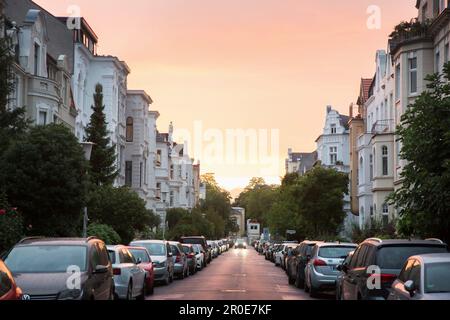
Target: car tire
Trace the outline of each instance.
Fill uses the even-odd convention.
[[[309,293],[311,298],[317,298],[318,294],[319,294],[319,290],[315,288],[312,286],[311,286],[309,291],[310,291]]]
[[[295,280],[295,283],[294,283],[297,288],[302,289],[304,288],[305,284],[305,283],[304,279],[301,279],[298,272],[297,271],[297,276]]]
[[[166,287],[167,286],[170,284],[170,273],[164,281],[163,283]]]
[[[138,296],[136,300],[145,300],[146,294],[147,293],[146,278],[144,278],[144,280],[141,294]]]
[[[126,300],[133,300],[133,288],[131,280],[130,282],[127,289]]]
[[[305,281],[304,288],[305,293],[310,293],[310,286],[309,288],[308,283],[309,282]]]

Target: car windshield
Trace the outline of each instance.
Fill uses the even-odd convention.
[[[115,251],[113,250],[108,250],[108,252],[109,258],[112,264],[115,264],[116,262],[116,258]]]
[[[80,271],[85,272],[87,268],[87,247],[83,246],[53,245],[44,245],[42,246],[26,246],[14,248],[9,254],[5,261],[6,264],[12,273],[64,273],[68,272],[69,268],[78,267]]]
[[[379,251],[377,259],[377,264],[380,268],[385,269],[397,269],[401,270],[409,257],[417,255],[439,253],[446,253],[447,249],[442,246],[413,246],[394,246],[382,247]]]
[[[187,254],[191,253],[191,251],[190,247],[184,246],[182,246],[183,250],[184,253]]]
[[[145,247],[151,256],[166,256],[166,249],[165,245],[161,243],[137,243],[134,245]]]
[[[149,256],[145,250],[141,249],[129,249],[129,250],[134,257],[136,261],[140,259],[141,262],[147,263],[151,262],[151,260]]]
[[[425,270],[425,293],[450,293],[450,265],[449,261],[444,263],[435,263],[426,265]]]
[[[242,239],[238,239],[237,242],[239,244],[243,244],[244,242],[244,240]]]
[[[183,243],[190,244],[201,244],[203,243],[202,239],[198,238],[200,239],[190,238],[186,238],[182,240]]]
[[[336,247],[324,247],[320,248],[318,255],[321,257],[326,258],[341,258],[343,259],[347,257],[348,253],[356,249],[354,248],[356,247],[334,246]]]

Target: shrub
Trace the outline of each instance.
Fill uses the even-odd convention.
[[[121,239],[118,233],[110,226],[104,224],[100,224],[94,223],[88,226],[88,231],[87,229],[88,236],[95,236],[99,238],[109,245],[115,245],[120,244],[121,240]]]

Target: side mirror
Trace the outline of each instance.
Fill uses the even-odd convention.
[[[108,266],[98,265],[97,265],[94,271],[94,274],[103,274],[108,272]]]
[[[405,290],[408,291],[411,297],[414,297],[416,289],[416,287],[414,281],[410,280],[406,282],[405,281],[404,286]]]
[[[173,253],[171,252],[169,252],[168,255],[168,257],[173,257]]]
[[[136,261],[136,264],[141,264],[142,263],[142,259],[140,258],[139,257]]]

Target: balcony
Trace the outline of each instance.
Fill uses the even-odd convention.
[[[374,135],[379,134],[390,134],[395,132],[395,127],[394,120],[392,119],[389,119],[385,120],[380,120],[375,123],[372,128],[372,132]]]
[[[433,39],[430,33],[430,22],[428,21],[423,23],[417,20],[413,20],[410,22],[405,21],[396,26],[393,32],[391,33],[389,41],[390,51],[392,55],[395,55],[402,46],[419,42],[431,42]]]
[[[47,78],[40,77],[36,76],[31,76],[28,80],[28,94],[32,96],[38,96],[47,98],[58,104],[61,102],[60,93],[60,88],[57,82],[54,81]]]

